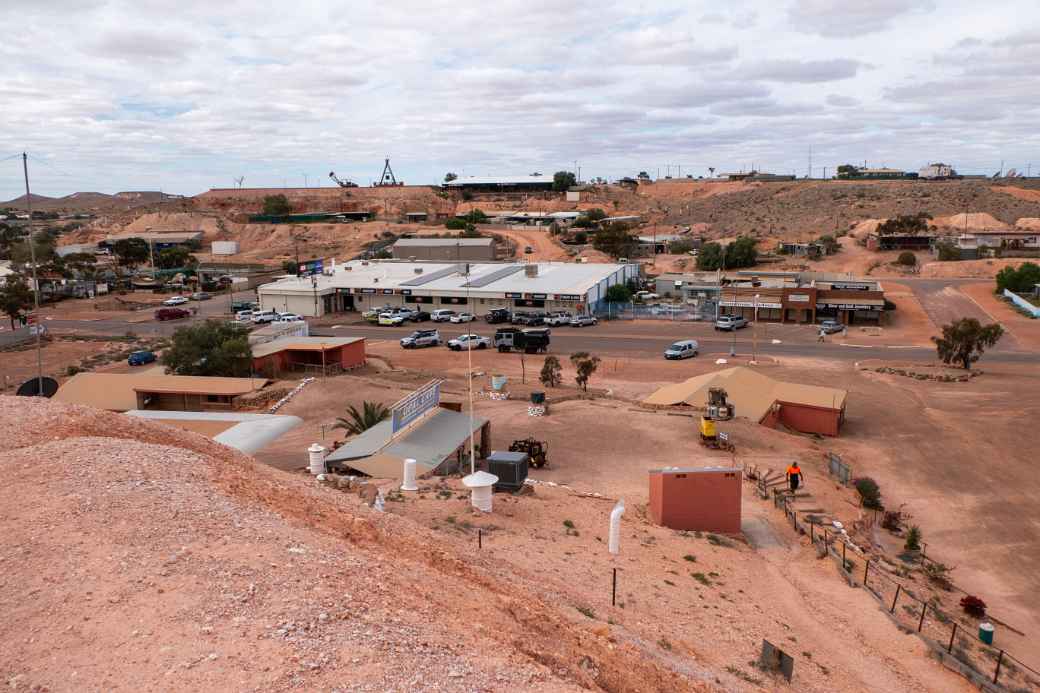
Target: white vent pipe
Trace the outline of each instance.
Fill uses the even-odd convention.
[[[620,530],[621,517],[625,508],[623,499],[620,499],[611,512],[610,517],[608,548],[609,552],[615,555],[619,554]]]
[[[324,462],[325,454],[325,449],[322,445],[315,443],[308,448],[309,458],[309,472],[315,475],[325,473],[325,466]]]
[[[403,467],[403,482],[400,488],[403,491],[417,491],[416,476],[416,467],[417,463],[415,459],[409,458],[404,460]]]

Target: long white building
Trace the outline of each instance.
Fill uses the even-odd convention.
[[[258,294],[262,308],[314,317],[334,313],[385,306],[406,305],[430,311],[442,308],[483,314],[494,308],[560,310],[583,313],[595,310],[604,299],[608,288],[638,277],[638,265],[629,264],[541,262],[535,263],[452,263],[355,260],[326,267],[323,273],[307,277],[289,277],[258,287]]]

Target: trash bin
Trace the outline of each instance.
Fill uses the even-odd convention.
[[[981,641],[988,645],[992,645],[994,637],[994,627],[991,623],[986,622],[979,624],[979,637]]]
[[[531,394],[531,403],[537,405],[544,404],[545,400],[545,393],[538,391],[533,391]]]

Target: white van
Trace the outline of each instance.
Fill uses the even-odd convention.
[[[438,309],[431,312],[431,320],[434,322],[446,322],[450,321],[451,317],[455,315],[455,311],[448,309]]]
[[[688,358],[696,356],[698,353],[699,343],[695,340],[683,340],[672,344],[664,352],[664,357],[669,360],[675,360]]]

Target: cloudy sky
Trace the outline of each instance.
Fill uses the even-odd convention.
[[[327,0],[264,3],[253,0],[2,0],[0,56],[0,160],[28,149],[35,192],[52,196],[81,191],[156,190],[192,194],[245,177],[245,186],[328,185],[329,170],[367,186],[389,154],[398,177],[409,183],[438,183],[448,170],[467,175],[527,174],[580,166],[582,176],[620,177],[638,172],[707,175],[708,167],[806,174],[811,146],[815,176],[848,160],[915,169],[932,160],[948,161],[964,172],[994,173],[1000,165],[1040,169],[1040,9],[1035,0],[878,0],[842,3],[835,0],[548,2],[544,0],[334,2]],[[22,193],[20,160],[0,161],[0,200]]]

